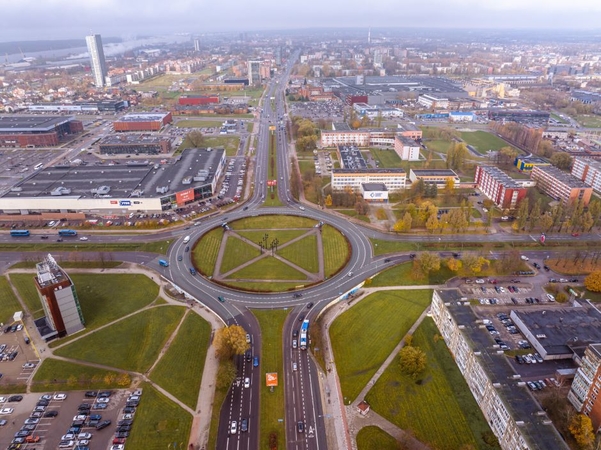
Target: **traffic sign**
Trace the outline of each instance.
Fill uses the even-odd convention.
[[[277,387],[278,385],[278,374],[276,373],[266,373],[266,386],[269,387]]]

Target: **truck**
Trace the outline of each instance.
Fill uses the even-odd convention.
[[[165,267],[169,267],[169,263],[168,261],[163,259],[159,259],[159,261],[158,262],[160,266]]]
[[[186,235],[183,241],[184,244],[188,243],[190,240],[191,239],[189,235],[187,237]]]

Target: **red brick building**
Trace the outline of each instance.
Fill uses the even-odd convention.
[[[476,187],[493,202],[497,206],[502,209],[507,208],[512,209],[516,208],[518,203],[526,196],[527,189],[521,185],[498,168],[493,166],[479,166],[476,168],[475,181]]]
[[[59,145],[65,136],[83,132],[83,126],[82,122],[68,116],[21,116],[11,115],[9,116],[0,116],[0,147],[15,147],[19,148],[48,147]]]
[[[216,104],[220,103],[220,99],[219,95],[208,96],[194,95],[182,95],[178,100],[178,104],[182,106],[197,105]]]
[[[173,121],[171,112],[165,113],[149,113],[129,114],[114,122],[113,123],[114,131],[118,132],[139,131],[159,131],[164,126],[170,123]]]

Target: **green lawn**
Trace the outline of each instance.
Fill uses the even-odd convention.
[[[581,125],[581,126],[589,128],[601,128],[601,116],[595,115],[578,115],[577,117],[576,115],[576,119]]]
[[[361,428],[357,434],[356,441],[358,450],[402,450],[401,444],[397,440],[377,426],[367,426],[362,428]]]
[[[288,314],[287,310],[252,310],[261,327],[261,338],[262,346],[259,377],[254,381],[260,383],[261,388],[260,397],[260,433],[259,448],[269,448],[268,443],[269,434],[273,432],[278,435],[278,448],[285,448],[286,444],[284,422],[279,422],[278,419],[283,419],[285,402],[284,395],[284,380],[282,346],[282,331],[284,322]],[[272,393],[265,385],[265,373],[278,372],[279,385]],[[294,405],[288,405],[289,409]]]
[[[193,248],[192,253],[192,261],[195,267],[204,275],[211,276],[214,272],[216,262],[224,231],[222,227],[218,227],[201,236],[202,237]]]
[[[335,228],[327,224],[322,227],[322,240],[323,244],[325,276],[330,277],[338,272],[347,262],[350,257],[350,253],[351,251],[347,239]]]
[[[28,312],[36,319],[43,316],[44,314],[40,300],[35,286],[34,275],[33,273],[26,274],[24,273],[14,273],[9,275],[10,282],[16,289]]]
[[[475,131],[473,132],[461,132],[461,137],[466,143],[468,145],[475,147],[479,153],[486,154],[489,150],[496,151],[508,146],[511,147],[511,145],[493,134],[483,131]]]
[[[257,229],[269,233],[272,228],[282,229],[291,228],[311,228],[317,223],[315,220],[296,216],[263,215],[255,217],[249,217],[231,222],[227,223],[233,230],[246,230]]]
[[[185,319],[176,336],[166,352],[152,372],[150,378],[192,409],[196,409],[197,400],[211,334],[211,325],[195,313],[190,313]]]
[[[124,384],[132,378],[127,374],[123,375],[119,372],[106,370],[52,358],[45,358],[36,372],[31,385],[31,391],[37,392],[95,389],[103,389],[116,388],[123,389],[128,387],[130,383]]]
[[[127,450],[163,450],[171,448],[186,449],[192,424],[192,416],[176,404],[155,389],[148,383],[144,383],[139,387],[143,389],[143,395],[139,406],[136,411],[136,419],[133,424],[130,437],[127,438]]]
[[[0,276],[0,322],[7,324],[12,323],[13,319],[12,320],[13,314],[17,311],[22,311],[23,309],[13,292],[6,277],[4,276]]]
[[[465,446],[486,450],[499,448],[485,444],[483,437],[491,438],[492,433],[454,361],[443,339],[434,339],[438,334],[438,330],[431,318],[426,318],[414,334],[413,345],[422,349],[427,355],[427,369],[417,381],[400,372],[398,357],[385,371],[366,397],[373,410],[401,428],[412,432],[416,438],[440,450],[456,450]]]
[[[122,261],[59,261],[59,266],[64,269],[75,268],[83,268],[87,269],[100,268],[114,268],[120,266],[122,263]],[[32,269],[36,267],[37,262],[33,261],[22,261],[11,265],[11,269],[26,268],[30,268]]]
[[[213,128],[220,127],[223,125],[223,121],[201,120],[192,120],[189,119],[185,120],[180,120],[174,124],[179,128]]]
[[[226,273],[235,268],[260,255],[259,250],[253,247],[249,244],[241,240],[235,236],[228,236],[226,241],[224,255],[219,268],[221,273]]]
[[[238,150],[240,141],[240,137],[236,136],[205,136],[203,140],[203,147],[221,147],[225,148],[226,152],[226,156],[235,156]]]
[[[270,243],[277,238],[280,246],[281,246],[289,241],[298,237],[308,232],[313,227],[309,227],[301,229],[286,229],[272,228],[267,230],[247,231],[239,231],[238,234],[256,243],[263,239],[264,235],[268,234],[267,242]]]
[[[305,280],[306,276],[300,272],[286,264],[271,256],[268,256],[255,262],[249,266],[243,268],[235,272],[228,277],[230,279],[273,280]]]
[[[78,241],[57,243],[29,243],[22,241],[18,243],[4,243],[0,244],[0,251],[42,252],[67,251],[81,251],[100,252],[129,251],[150,252],[155,253],[166,254],[171,241],[163,241],[120,243],[105,243],[99,244],[90,243],[82,244]]]
[[[347,216],[355,218],[367,223],[371,223],[371,222],[368,216],[359,214],[353,209],[335,209],[336,212],[343,214]]]
[[[354,400],[430,302],[432,294],[431,290],[410,290],[406,291],[384,291],[373,293],[337,318],[331,326],[329,331],[342,391],[346,403]]]
[[[226,280],[222,283],[233,288],[252,291],[265,292],[282,292],[305,286],[306,284],[302,282],[276,282],[278,281],[270,282],[239,282]]]
[[[131,371],[144,372],[153,364],[161,350],[181,319],[185,311],[185,307],[171,306],[161,306],[149,309],[116,323],[55,350],[56,355],[105,365]]]
[[[425,144],[427,148],[439,153],[445,154],[447,153],[450,146],[450,145],[454,143],[452,141],[440,140],[426,140]]]
[[[314,235],[309,235],[277,251],[279,255],[284,258],[301,267],[311,273],[317,273],[319,269],[317,250],[317,237]]]
[[[379,168],[402,168],[403,166],[402,161],[395,151],[393,149],[387,150],[371,148],[370,151],[374,159],[379,162]]]
[[[400,285],[404,286],[417,285],[434,285],[443,284],[450,278],[456,275],[456,274],[448,269],[444,263],[441,263],[441,267],[439,271],[430,273],[428,277],[415,280],[411,277],[412,263],[408,262],[394,266],[380,273],[373,278],[370,287],[380,287]]]

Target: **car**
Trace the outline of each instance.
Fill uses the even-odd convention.
[[[112,423],[111,420],[105,420],[96,425],[96,429],[98,430],[101,430],[107,427]]]
[[[118,421],[117,425],[120,426],[125,426],[134,424],[132,419],[123,419],[119,421]]]
[[[246,336],[246,342],[249,343],[251,342],[251,339],[250,334],[247,333]]]
[[[304,212],[305,208],[304,206],[300,206],[299,208],[302,212],[303,210]]]
[[[86,391],[84,395],[84,397],[89,398],[96,398],[98,394],[98,392],[96,391]]]
[[[292,348],[295,349],[297,348],[297,341],[298,340],[294,339],[292,341]]]
[[[249,388],[250,386],[250,378],[248,377],[247,376],[244,380],[244,388]]]
[[[117,445],[112,445],[110,448],[110,450],[124,450],[125,446],[122,444],[115,444]]]
[[[246,206],[243,208],[243,212],[244,211],[248,210],[248,206]]]
[[[138,397],[142,396],[142,391],[143,393],[142,389],[138,389],[133,392],[133,395],[140,396]]]
[[[476,284],[483,284],[486,282],[482,279],[478,279],[474,282],[476,282]]]
[[[0,421],[0,426],[5,426],[8,422],[7,420],[3,419],[1,420]]]
[[[552,294],[548,293],[547,292],[547,297],[550,302],[555,302],[555,298]]]
[[[522,255],[520,256],[521,260],[525,261],[529,261],[529,258],[527,257],[528,256]]]
[[[237,434],[237,422],[235,420],[230,423],[229,435],[230,434]]]
[[[59,444],[59,448],[69,448],[74,446],[75,444],[76,443],[72,440],[61,440],[61,442]]]
[[[1,409],[0,410],[0,415],[9,415],[13,413],[14,412],[14,408],[3,408]]]
[[[134,407],[127,407],[123,408],[123,413],[126,414],[134,414],[136,410],[136,408]]]
[[[189,270],[190,274],[194,276],[195,274],[196,276],[196,270],[194,268],[190,267]]]
[[[90,433],[85,432],[83,433],[79,433],[77,437],[77,439],[84,439],[88,440],[92,438],[92,434]]]
[[[580,233],[576,232],[575,232],[571,234],[573,237],[579,237],[580,235]]]
[[[67,398],[67,394],[61,393],[59,394],[55,394],[53,398],[55,400],[65,400]]]
[[[120,438],[126,438],[128,437],[130,432],[128,431],[119,431],[115,433],[115,437]]]
[[[23,400],[23,396],[21,395],[12,395],[14,396],[10,396],[7,401],[10,402],[19,402]]]
[[[101,397],[103,398],[97,398],[97,403],[106,403],[110,402],[110,398],[106,397]]]
[[[125,444],[126,440],[127,439],[121,438],[114,438],[112,442],[112,444]]]
[[[40,397],[40,400],[48,400],[46,401],[52,400],[52,395],[50,394],[45,394]]]
[[[110,397],[112,395],[112,391],[100,391],[97,396],[101,398]]]
[[[28,443],[36,443],[40,441],[40,437],[38,436],[32,435],[25,437],[25,442]]]
[[[305,315],[301,314],[298,318],[298,321],[301,322],[305,319]]]
[[[138,401],[140,400],[140,396],[136,395],[133,395],[133,394],[129,397],[128,397],[127,401],[130,402],[134,401]]]
[[[70,433],[63,435],[61,438],[62,441],[70,440],[75,439],[75,434],[71,433]]]
[[[74,416],[73,419],[74,423],[76,421],[85,421],[87,417],[87,415],[77,414],[79,415]]]
[[[347,276],[350,277],[352,277],[352,272],[348,272]]]
[[[412,254],[409,254],[410,259],[414,259],[416,256],[416,254],[414,253],[410,253]]]
[[[313,307],[315,305],[313,304],[315,303],[311,302],[307,304],[307,309],[309,309]]]
[[[81,241],[88,241],[88,237],[83,236],[78,239]]]
[[[294,329],[296,330],[293,330],[293,334],[292,335],[293,337],[297,337],[298,335],[298,330]]]
[[[49,418],[56,417],[58,415],[58,411],[54,410],[49,410],[44,413],[43,417]]]
[[[102,419],[102,416],[99,414],[93,414],[89,416],[89,420],[96,420],[98,421]]]
[[[36,367],[36,364],[34,363],[26,363],[22,365],[22,368],[25,369],[31,369]]]
[[[293,296],[294,298],[298,298],[302,297],[303,294],[301,293],[294,293]]]
[[[189,252],[190,248],[191,247],[187,246],[185,248],[185,252]]]
[[[36,406],[45,406],[43,407],[49,406],[49,401],[47,400],[39,400],[36,404]]]
[[[108,406],[108,404],[106,403],[95,403],[92,407],[93,410],[106,409]]]
[[[42,234],[41,239],[47,240],[45,239],[49,239],[48,235],[43,235]]]
[[[304,422],[300,421],[298,422],[297,423],[297,432],[301,433],[304,432]]]

